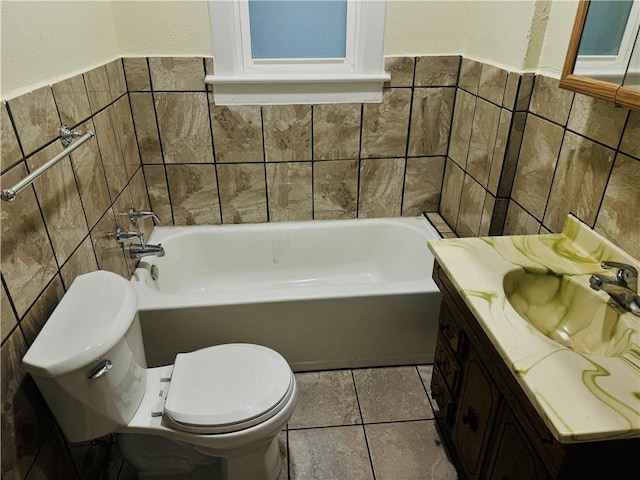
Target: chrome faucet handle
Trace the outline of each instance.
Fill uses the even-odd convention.
[[[616,278],[620,284],[636,292],[637,291],[638,271],[634,266],[623,263],[611,261],[602,261],[600,266],[604,269],[609,269],[614,268],[618,269],[616,274]]]
[[[132,208],[129,211],[129,218],[132,224],[137,224],[138,219],[153,218],[155,221],[160,222],[159,218],[155,214],[153,211],[139,211]]]
[[[126,242],[126,240],[133,238],[139,238],[142,244],[144,244],[144,233],[133,230],[126,231],[118,227],[116,230],[116,239],[118,243],[122,244]]]

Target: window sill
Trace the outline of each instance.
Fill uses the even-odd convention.
[[[352,74],[258,74],[224,75],[207,75],[204,82],[214,86],[214,102],[219,105],[260,105],[283,104],[354,103],[370,103],[381,102],[383,84],[391,78],[388,72],[374,75]]]

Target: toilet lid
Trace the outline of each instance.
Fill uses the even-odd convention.
[[[281,355],[270,349],[262,346],[249,344],[227,344],[205,348],[176,356],[171,382],[163,411],[179,424],[198,426],[216,426],[242,423],[257,417],[274,408],[290,391],[292,375],[289,365]]]

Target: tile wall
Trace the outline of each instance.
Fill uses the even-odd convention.
[[[459,79],[444,180],[440,214],[455,232],[460,236],[496,235],[502,232],[522,135],[522,131],[533,84],[533,74],[520,74],[503,70],[494,66],[463,58]]]
[[[565,217],[570,212],[637,258],[640,258],[640,112],[612,106],[604,101],[557,88],[557,80],[537,76],[525,125],[521,148],[506,219],[504,234],[525,234],[560,230]]]
[[[81,445],[68,446],[30,376],[21,367],[22,357],[75,277],[83,273],[99,269],[111,270],[128,278],[134,266],[113,238],[116,227],[131,228],[126,214],[131,207],[148,208],[149,202],[135,134],[122,61],[118,60],[48,87],[44,87],[1,104],[1,148],[2,188],[9,187],[62,150],[58,129],[62,123],[81,131],[93,130],[97,135],[48,171],[20,193],[13,203],[0,203],[2,225],[1,262],[2,271],[1,306],[2,417],[1,432],[2,441],[1,460],[3,479],[68,478],[91,478],[105,450],[99,446]]]
[[[2,185],[4,189],[62,149],[57,139],[61,122],[98,135],[22,192],[15,203],[2,203],[2,323],[2,474],[4,479],[61,478],[89,478],[101,464],[102,446],[68,446],[30,377],[21,369],[20,359],[76,275],[101,268],[129,277],[134,266],[111,236],[117,226],[132,228],[125,213],[131,208],[153,208],[165,225],[204,224],[416,215],[423,211],[440,213],[447,223],[440,225],[446,236],[557,231],[569,211],[634,254],[640,257],[640,190],[640,114],[558,89],[556,81],[542,76],[522,75],[455,56],[388,58],[392,79],[384,88],[382,104],[346,104],[224,107],[215,105],[202,77],[213,69],[209,58],[125,58],[1,104]]]
[[[567,214],[571,213],[636,257],[640,258],[640,120],[640,113],[624,108],[615,107],[604,101],[560,89],[557,80],[545,76],[507,72],[490,65],[462,59],[439,213],[459,236],[560,232]]]
[[[124,61],[141,156],[153,208],[165,224],[208,224],[323,219],[334,219],[416,215],[424,211],[435,212],[438,208],[460,59],[453,57],[390,58],[386,63],[393,77],[384,90],[382,104],[343,104],[260,106],[217,106],[202,80],[206,69],[210,69],[210,62],[197,58],[131,58]]]

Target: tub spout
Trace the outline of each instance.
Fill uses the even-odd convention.
[[[154,245],[150,244],[134,244],[129,247],[129,251],[132,258],[142,258],[147,256],[151,256],[164,257],[165,253],[164,249],[161,244]]]

